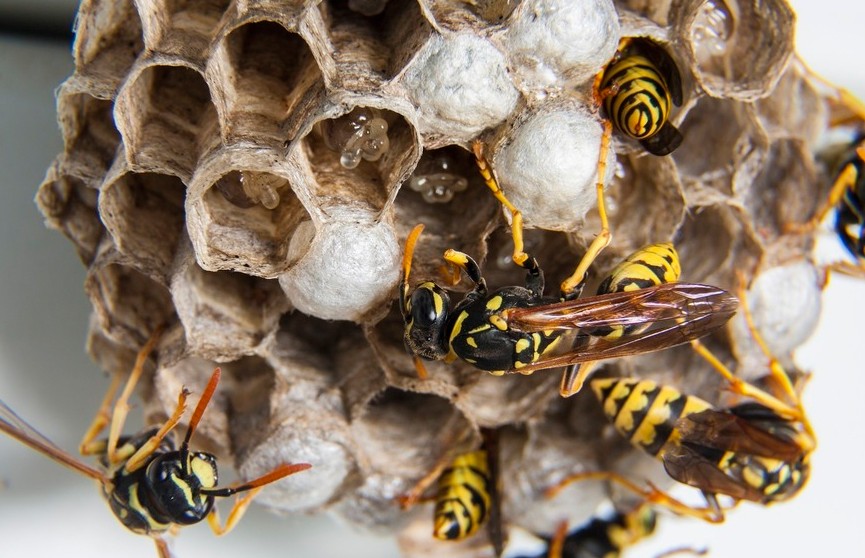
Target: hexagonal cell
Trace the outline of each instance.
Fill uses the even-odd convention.
[[[416,224],[423,223],[425,229],[417,245],[413,273],[416,277],[433,276],[443,262],[441,256],[446,248],[452,248],[465,252],[480,261],[486,254],[486,238],[498,220],[497,215],[501,210],[501,206],[486,186],[477,168],[472,154],[459,146],[448,146],[440,149],[425,150],[417,166],[408,181],[402,185],[395,201],[394,207],[401,238],[405,238]]]
[[[818,179],[812,154],[799,139],[783,139],[774,142],[769,149],[767,158],[760,172],[749,188],[743,194],[743,201],[763,242],[768,243],[777,239],[787,224],[806,222],[817,208],[828,195],[829,184]],[[804,184],[810,185],[811,191],[807,196],[802,195],[802,188]],[[799,240],[808,240],[804,237],[799,236]]]
[[[310,222],[311,218],[285,177],[255,169],[245,170],[228,170],[198,198],[190,201],[188,212],[189,229],[200,265],[210,271],[225,270],[238,271],[272,279],[289,267],[288,253],[291,240],[302,224]],[[252,199],[245,189],[242,180],[245,174],[247,185],[255,183],[258,196],[266,195],[266,204],[278,199],[275,208],[269,209]],[[228,169],[237,167],[226,159],[217,166]],[[315,233],[315,229],[311,226],[304,231]]]
[[[285,120],[300,109],[298,104],[303,102],[311,89],[322,82],[321,72],[309,47],[302,37],[279,24],[267,21],[241,24],[229,32],[217,45],[208,63],[207,77],[214,86],[213,97],[219,113],[223,140],[229,142],[246,139],[280,148],[286,141]]]
[[[705,184],[713,187],[726,195],[731,195],[733,172],[748,158],[758,158],[768,148],[768,137],[756,121],[753,113],[734,101],[706,97],[699,100],[689,113],[679,129],[685,138],[680,147],[672,154],[683,180],[688,186]],[[711,138],[711,141],[695,141],[688,138]],[[687,191],[690,202],[691,191]]]
[[[381,212],[396,193],[398,187],[420,156],[417,133],[413,126],[400,113],[360,106],[335,117],[319,121],[311,132],[301,139],[302,148],[294,150],[292,155],[311,178],[311,195],[320,209],[326,213],[331,206],[349,206],[367,209],[373,212]],[[369,115],[372,121],[379,122],[376,134],[379,142],[366,149],[362,143],[355,148],[355,137],[363,139]],[[355,165],[352,169],[345,165]]]
[[[747,219],[738,208],[720,204],[711,206],[691,208],[679,229],[674,240],[681,262],[683,281],[706,283],[730,289],[736,283],[735,272],[741,272],[750,276],[763,254],[763,249],[755,236],[752,228],[747,225]]]
[[[87,89],[95,96],[105,99],[112,98],[117,88],[126,77],[133,63],[144,48],[141,20],[132,0],[90,0],[82,2],[78,12],[74,53],[77,76],[86,83]]]
[[[158,326],[168,324],[176,320],[175,313],[170,294],[166,288],[126,263],[123,258],[113,247],[110,242],[103,241],[98,254],[88,273],[85,283],[85,290],[93,305],[101,328],[110,339],[131,347],[139,347],[144,344]]]
[[[688,0],[672,4],[669,16],[674,34],[683,45],[683,53],[688,59],[695,77],[703,89],[712,96],[749,101],[766,96],[772,91],[793,52],[793,26],[795,15],[789,5],[782,0],[772,0],[758,3],[736,0]]]
[[[185,332],[187,347],[190,354],[220,362],[231,360],[256,352],[267,336],[275,331],[281,314],[288,310],[288,302],[276,282],[238,273],[204,271],[196,264],[191,245],[184,242],[183,252],[171,282],[171,295]]]
[[[787,68],[771,95],[759,100],[755,104],[760,122],[772,140],[788,138],[795,138],[806,142],[810,148],[815,149],[827,125],[829,109],[826,104],[825,99],[815,85],[814,77],[801,61],[795,60]]]
[[[124,85],[118,96],[115,108],[118,128],[122,136],[131,168],[138,172],[168,172],[187,180],[195,169],[201,150],[198,145],[199,137],[203,130],[210,129],[215,116],[215,110],[210,98],[210,91],[201,74],[195,69],[181,65],[150,65],[141,67],[139,72]]]
[[[520,5],[522,0],[485,0],[470,2],[466,2],[462,0],[419,0],[422,9],[431,22],[438,30],[459,31],[468,28],[481,31],[489,27],[502,25]]]
[[[407,64],[433,32],[433,28],[423,16],[417,2],[389,1],[381,13],[371,16],[364,16],[350,9],[346,0],[325,0],[318,5],[331,45],[329,52],[335,63],[335,74],[325,76],[329,86],[355,91],[377,87],[396,76]]]
[[[149,50],[165,54],[179,55],[188,60],[203,59],[217,26],[230,3],[230,0],[158,0],[154,2],[147,2],[140,5],[141,11],[140,15],[143,27],[144,40]]]
[[[153,173],[134,173],[118,169],[107,177],[99,198],[100,217],[111,235],[116,249],[138,268],[163,284],[168,285],[170,269],[174,259],[178,241],[184,228],[184,210],[185,186],[178,177]],[[120,165],[124,167],[121,155]]]
[[[36,202],[48,226],[59,231],[71,241],[79,257],[85,265],[89,265],[94,259],[105,229],[100,219],[97,209],[98,191],[79,179],[65,175],[57,168],[64,166],[64,156],[60,156],[49,170],[36,195]]]
[[[58,93],[58,119],[64,139],[64,145],[67,156],[64,160],[64,172],[86,181],[91,188],[98,188],[114,159],[121,137],[115,125],[113,115],[113,105],[111,101],[99,99],[85,93],[75,93],[72,88],[63,85]]]
[[[396,527],[405,520],[406,513],[399,509],[395,499],[407,492],[423,477],[437,466],[450,460],[458,454],[478,447],[478,437],[468,420],[445,399],[435,396],[410,393],[391,387],[374,399],[360,418],[352,422],[351,430],[356,443],[361,451],[359,461],[366,478],[365,484],[333,508],[335,512],[353,523],[380,530]]]

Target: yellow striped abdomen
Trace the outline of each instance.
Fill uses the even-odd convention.
[[[651,455],[659,458],[663,456],[662,450],[667,443],[676,439],[675,424],[682,417],[711,408],[710,404],[698,397],[685,395],[673,388],[659,385],[651,380],[612,378],[595,380],[591,382],[592,388],[602,405],[605,414],[622,436]]]
[[[630,54],[614,62],[605,70],[601,85],[602,91],[614,86],[618,86],[618,91],[604,98],[604,108],[616,129],[628,136],[638,140],[648,138],[656,134],[666,122],[670,113],[672,103],[667,82],[653,63],[647,58],[638,54]]]
[[[434,537],[444,540],[457,540],[473,535],[488,520],[492,499],[491,495],[492,485],[487,453],[483,450],[458,455],[439,478],[434,515]]]
[[[676,282],[679,278],[681,273],[680,259],[672,243],[667,242],[647,245],[631,254],[614,268],[610,274],[601,284],[598,289],[598,294],[639,290],[664,283]]]

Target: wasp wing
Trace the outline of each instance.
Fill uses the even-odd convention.
[[[701,337],[724,325],[734,314],[738,304],[736,297],[722,289],[707,285],[684,283],[669,283],[635,291],[612,293],[526,308],[509,309],[506,317],[509,327],[516,331],[531,332],[555,330],[576,330],[580,336],[588,334],[588,338],[576,343],[566,352],[542,357],[537,361],[520,368],[521,373],[570,365],[590,361],[622,357],[660,350],[679,345]],[[645,328],[639,333],[611,338],[590,336],[592,331],[619,326]]]
[[[0,430],[25,445],[41,453],[47,457],[69,468],[103,483],[107,482],[106,475],[100,470],[85,464],[77,458],[61,449],[21,418],[4,402],[0,399]]]
[[[680,482],[712,494],[723,494],[738,500],[746,500],[758,502],[765,500],[765,495],[752,487],[729,476],[714,463],[702,455],[694,448],[679,444],[670,446],[665,452],[662,457],[665,469],[670,477]]]
[[[719,410],[709,409],[698,413],[694,413],[680,419],[677,423],[676,430],[680,433],[682,441],[720,450],[733,451],[788,461],[794,461],[802,457],[804,450],[794,441],[780,437],[754,424],[747,419],[728,410]],[[785,421],[773,413],[783,428],[790,429],[790,422]]]

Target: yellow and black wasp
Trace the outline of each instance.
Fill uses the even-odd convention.
[[[483,442],[480,449],[459,454],[449,462],[445,462],[444,467],[437,467],[417,483],[409,493],[399,499],[401,507],[408,508],[421,500],[427,488],[436,480],[435,504],[433,516],[433,536],[440,540],[458,541],[474,535],[486,525],[495,555],[500,557],[504,546],[503,533],[500,512],[500,498],[497,436],[494,430],[482,430]]]
[[[859,128],[853,140],[838,159],[840,163],[828,196],[826,200],[809,221],[801,224],[787,224],[787,231],[801,233],[812,232],[820,225],[830,211],[835,210],[834,231],[847,251],[852,255],[857,263],[837,262],[829,265],[827,269],[858,277],[865,277],[865,105],[844,89],[837,89],[837,104],[853,114],[852,118],[856,120]]]
[[[409,276],[413,251],[423,226],[419,224],[408,237],[403,260],[403,276],[400,286],[400,308],[405,322],[404,339],[407,349],[414,356],[419,375],[426,376],[421,359],[452,361],[457,358],[495,375],[523,373],[660,350],[696,339],[722,326],[735,312],[738,300],[729,293],[713,286],[687,283],[662,283],[646,288],[601,294],[593,297],[570,298],[576,294],[563,292],[559,298],[544,296],[544,275],[533,257],[522,260],[527,272],[526,286],[509,286],[490,292],[476,262],[466,254],[452,250],[445,251],[444,260],[467,274],[475,287],[452,309],[447,291],[429,280],[410,289]]]
[[[220,376],[218,367],[213,373],[193,413],[181,444],[177,448],[169,435],[184,415],[189,391],[185,389],[181,392],[173,415],[160,427],[147,429],[134,436],[121,435],[128,408],[128,401],[159,336],[157,332],[138,354],[135,366],[114,406],[110,408],[120,384],[120,375],[115,376],[92,425],[82,440],[80,451],[84,455],[95,455],[98,459],[98,468],[89,466],[58,447],[26,422],[0,400],[0,431],[55,461],[99,482],[111,510],[122,524],[132,532],[152,537],[160,557],[169,558],[171,554],[166,536],[178,527],[197,523],[205,519],[216,535],[227,533],[237,524],[254,496],[264,486],[289,475],[311,468],[307,463],[285,464],[254,480],[223,487],[217,487],[218,477],[216,458],[212,454],[190,450],[190,441],[216,389]],[[215,498],[231,496],[243,492],[247,493],[236,500],[225,523],[221,525],[215,505]],[[96,439],[109,423],[110,427],[108,439]]]
[[[816,446],[816,439],[791,380],[775,358],[771,356],[753,322],[747,304],[743,303],[743,311],[754,338],[770,360],[768,380],[787,401],[738,378],[713,354],[698,341],[691,341],[695,349],[728,381],[731,391],[751,400],[726,408],[716,408],[707,401],[646,379],[614,378],[592,380],[591,386],[602,405],[604,412],[619,433],[635,445],[663,462],[666,471],[673,479],[702,490],[708,507],[697,508],[681,503],[655,487],[643,488],[615,472],[601,471],[577,474],[566,479],[549,491],[550,496],[568,483],[584,479],[596,479],[612,481],[643,496],[649,502],[666,507],[677,513],[694,516],[712,522],[724,521],[724,511],[716,498],[719,493],[737,501],[746,500],[766,505],[790,499],[801,490],[810,475],[810,456]],[[744,299],[744,288],[739,295]]]

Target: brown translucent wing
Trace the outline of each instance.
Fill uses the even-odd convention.
[[[733,451],[788,461],[794,461],[802,457],[803,449],[795,442],[777,436],[728,411],[711,409],[688,415],[677,422],[676,428],[681,436],[681,440],[720,450]]]
[[[534,307],[509,310],[507,316],[508,326],[515,331],[530,332],[554,330],[591,330],[620,326],[639,326],[645,329],[641,332],[612,339],[591,336],[587,343],[577,343],[567,352],[543,357],[537,361],[519,369],[521,373],[570,365],[583,362],[628,356],[665,349],[697,339],[724,325],[734,314],[738,305],[736,297],[722,289],[707,285],[684,283],[668,283],[635,291],[611,293]]]
[[[16,440],[41,453],[47,457],[65,466],[102,483],[107,483],[106,475],[100,470],[87,465],[82,462],[77,458],[61,449],[21,418],[0,399],[0,430]]]
[[[728,476],[713,463],[702,456],[693,449],[686,446],[676,445],[670,445],[663,454],[664,467],[670,477],[682,483],[698,488],[707,493],[722,494],[741,500],[760,502],[766,498],[764,494],[746,484]]]

